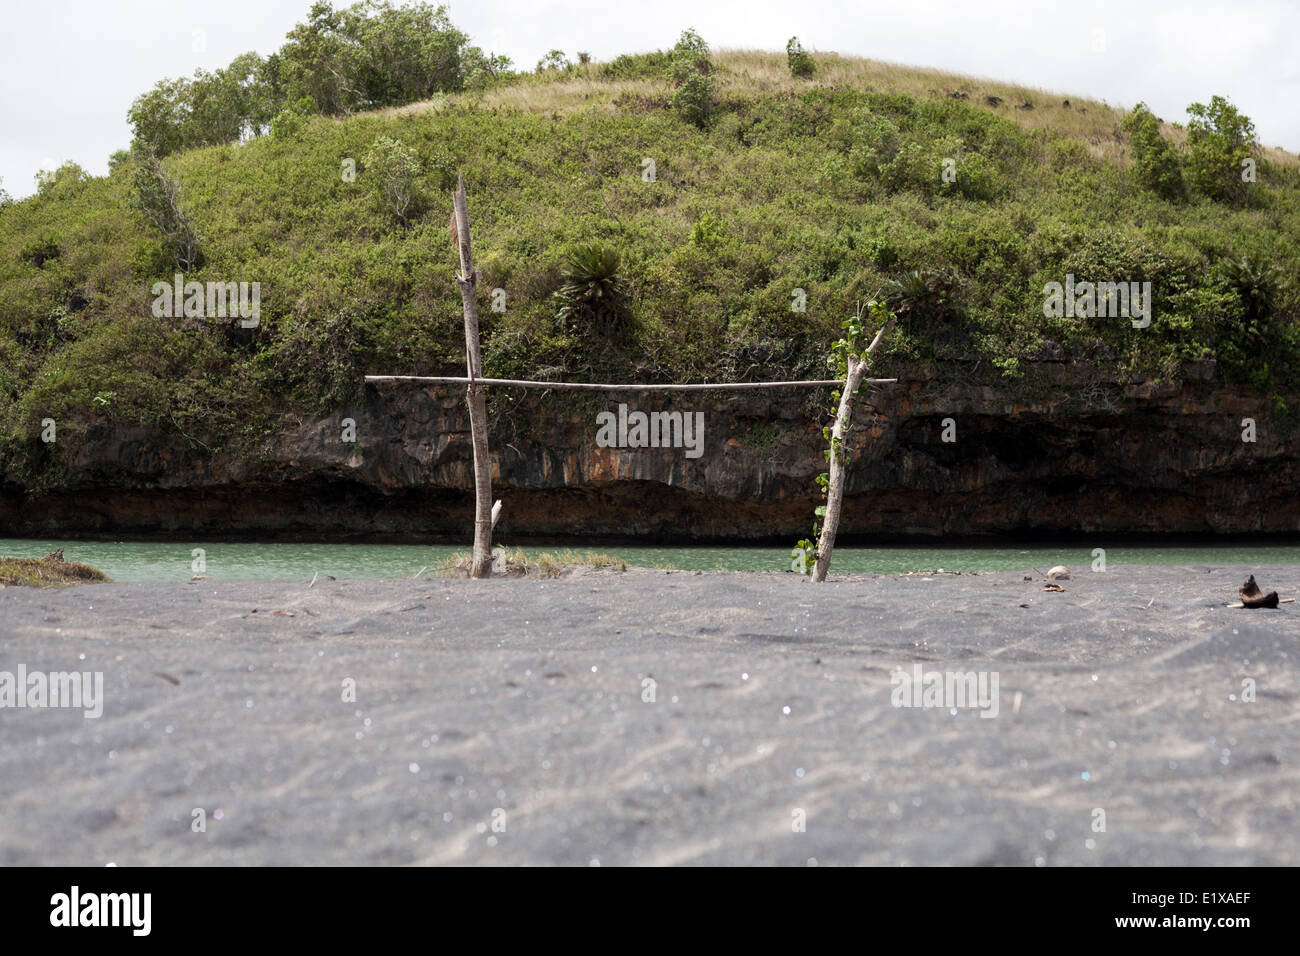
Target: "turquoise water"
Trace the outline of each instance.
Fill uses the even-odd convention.
[[[430,572],[448,555],[469,550],[465,547],[400,544],[327,544],[228,542],[128,542],[15,539],[0,539],[0,556],[40,557],[62,546],[67,560],[91,564],[119,582],[183,581],[198,573],[217,579],[310,580],[315,573],[343,578],[395,578]],[[836,548],[832,570],[842,573],[893,573],[941,569],[967,571],[1046,569],[1059,563],[1081,570],[1091,564],[1093,547],[1105,547],[1107,564],[1187,564],[1226,565],[1300,564],[1300,544],[1282,544],[1059,546],[1037,544],[1025,546]],[[593,550],[618,556],[633,565],[691,570],[738,570],[781,571],[789,569],[789,548],[597,546]],[[202,571],[195,570],[197,548],[204,550]],[[528,551],[561,550],[529,546]],[[564,546],[585,551],[580,544]]]

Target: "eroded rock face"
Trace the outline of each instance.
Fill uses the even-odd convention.
[[[1086,383],[1078,369],[1044,362],[1047,384],[1031,402],[999,384],[939,382],[922,367],[863,400],[851,438],[853,459],[840,534],[937,535],[1043,532],[1175,533],[1300,532],[1300,433],[1287,430],[1270,397],[1193,378],[1180,384],[1120,386]],[[0,535],[133,534],[287,536],[442,536],[463,540],[472,527],[472,461],[463,393],[458,387],[424,388],[388,384],[367,389],[365,406],[317,421],[289,421],[262,458],[194,457],[179,443],[138,430],[90,426],[70,462],[71,489],[32,498],[11,487],[0,499]],[[787,539],[808,534],[818,499],[815,476],[825,468],[819,406],[830,402],[828,389],[818,397],[804,390],[592,396],[558,407],[535,393],[495,399],[492,441],[494,494],[506,501],[499,533],[506,535],[596,535],[682,541]],[[599,447],[596,414],[622,402],[632,411],[704,412],[703,450],[697,458],[678,447]],[[1242,441],[1244,418],[1256,420],[1256,442]],[[355,419],[356,442],[343,442],[343,418]],[[1300,396],[1286,396],[1286,405],[1300,408]]]

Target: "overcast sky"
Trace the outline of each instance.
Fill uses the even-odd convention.
[[[1262,142],[1300,152],[1300,4],[1295,0],[1237,0],[1215,3],[1198,0],[1079,0],[1072,2],[1017,0],[737,0],[458,0],[449,4],[452,21],[479,45],[529,68],[551,48],[590,51],[596,59],[670,46],[682,29],[693,25],[713,47],[780,49],[791,35],[798,35],[807,47],[959,72],[1100,99],[1125,107],[1143,99],[1165,120],[1183,122],[1187,105],[1222,93],[1254,119]],[[33,193],[35,172],[73,159],[94,174],[106,174],[108,154],[130,144],[126,113],[132,99],[159,79],[219,68],[249,49],[265,55],[279,48],[288,29],[305,18],[312,0],[42,0],[36,3],[4,0],[0,20],[5,40],[0,83],[0,180],[15,198]]]

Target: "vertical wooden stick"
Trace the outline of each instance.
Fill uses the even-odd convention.
[[[812,582],[824,582],[828,573],[838,527],[842,502],[847,475],[847,452],[842,450],[856,398],[856,392],[870,366],[871,357],[893,324],[893,318],[887,321],[861,356],[849,356],[846,379],[832,430],[826,509],[818,541],[817,556],[812,575]]]
[[[468,374],[467,401],[469,408],[475,477],[475,524],[471,578],[489,577],[491,573],[492,497],[490,463],[487,429],[485,390],[476,380],[482,378],[476,293],[477,277],[473,264],[466,194],[462,177],[458,175],[457,189],[454,198],[455,239],[459,254],[460,272],[456,278],[462,297],[464,315]]]

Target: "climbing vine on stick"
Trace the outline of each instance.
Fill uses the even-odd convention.
[[[829,447],[824,452],[829,469],[816,478],[825,502],[815,510],[814,535],[816,546],[808,539],[801,540],[792,551],[792,569],[811,575],[814,581],[825,581],[836,534],[850,454],[846,440],[852,421],[855,400],[871,363],[872,356],[894,323],[895,317],[884,302],[873,300],[864,306],[860,303],[854,316],[843,322],[844,336],[833,345],[828,363],[838,377],[844,377],[845,385],[832,393],[832,400],[837,405],[832,425],[822,428]],[[879,328],[868,345],[866,337],[868,326]]]

